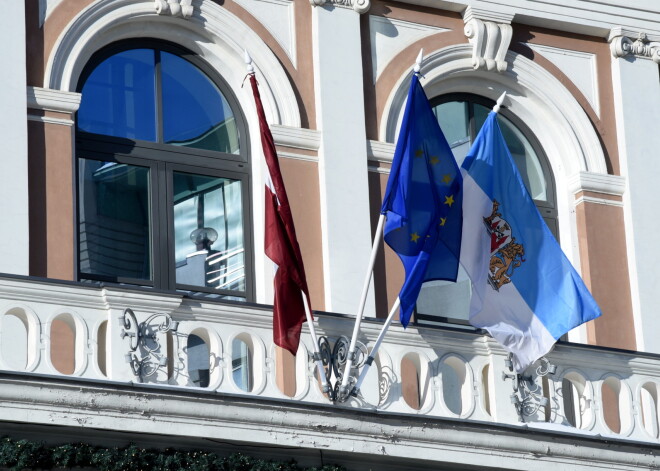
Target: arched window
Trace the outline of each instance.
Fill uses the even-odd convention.
[[[78,225],[78,279],[110,281],[214,294],[228,299],[253,299],[253,287],[249,197],[249,178],[247,129],[236,99],[227,85],[207,64],[193,54],[174,45],[153,41],[126,41],[109,46],[95,54],[83,72],[78,86],[82,99],[76,122]]]
[[[554,235],[558,238],[557,210],[554,181],[547,159],[537,140],[524,123],[503,107],[498,114],[498,120],[508,147],[528,190],[541,214]],[[431,103],[441,128],[460,167],[488,114],[495,104],[492,100],[472,94],[455,93],[436,97]],[[418,299],[416,321],[422,322],[466,324],[469,312],[470,284],[465,272],[461,269],[457,283],[434,281],[425,283]]]

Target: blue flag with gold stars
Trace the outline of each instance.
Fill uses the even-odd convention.
[[[413,75],[381,211],[387,217],[384,229],[384,240],[399,255],[405,270],[405,278],[399,297],[401,305],[400,319],[405,328],[408,324],[423,282],[433,280],[443,280],[456,281],[460,255],[462,224],[462,178],[455,160],[417,76]]]

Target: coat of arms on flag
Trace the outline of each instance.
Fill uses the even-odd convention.
[[[524,261],[524,246],[516,241],[515,237],[512,236],[512,227],[502,216],[502,214],[498,211],[500,204],[497,200],[493,200],[493,206],[491,215],[483,218],[486,229],[490,237],[491,243],[491,253],[489,265],[488,281],[492,288],[498,291],[504,285],[511,282],[511,277],[515,269],[521,266]]]

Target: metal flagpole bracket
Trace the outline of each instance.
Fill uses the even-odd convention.
[[[158,313],[150,316],[144,322],[138,323],[135,315],[131,308],[126,308],[122,317],[118,319],[122,328],[120,334],[121,339],[129,337],[129,351],[125,356],[125,360],[129,364],[134,375],[141,382],[153,375],[161,368],[167,366],[168,360],[167,355],[161,354],[162,350],[159,335],[177,331],[179,322],[173,320],[170,315]]]
[[[520,422],[525,422],[525,417],[529,417],[534,415],[539,411],[541,407],[546,408],[549,406],[549,399],[544,395],[542,383],[542,377],[551,376],[555,374],[557,369],[556,365],[550,363],[546,357],[542,357],[537,361],[538,365],[535,371],[535,376],[514,373],[512,355],[510,352],[508,357],[505,361],[505,365],[510,372],[502,371],[502,380],[512,380],[513,392],[511,396],[511,401],[516,409]],[[541,384],[536,383],[538,378],[541,378]]]
[[[349,355],[349,349],[350,341],[348,337],[342,336],[336,339],[333,345],[331,340],[325,336],[319,336],[319,358],[323,365],[324,370],[327,382],[330,386],[328,391],[330,399],[334,402],[345,402],[348,398],[355,382],[355,377],[350,372],[346,372],[345,368]],[[352,365],[351,369],[360,369],[364,364],[368,354],[368,349],[362,342],[356,341],[356,350],[352,353],[353,357]],[[344,374],[349,374],[349,387],[345,388],[341,387]]]

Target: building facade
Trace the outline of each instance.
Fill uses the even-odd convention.
[[[6,69],[0,77],[1,130],[5,143],[0,165],[0,194],[6,195],[0,219],[0,426],[0,435],[53,442],[138,443],[142,446],[245,451],[268,457],[296,457],[302,464],[340,463],[351,469],[551,469],[653,469],[659,466],[660,324],[652,298],[659,289],[655,179],[660,172],[660,7],[653,2],[496,0],[4,0],[0,26]],[[512,154],[539,210],[603,310],[602,317],[569,333],[540,367],[521,382],[507,367],[505,350],[466,322],[471,287],[463,275],[457,283],[427,282],[418,300],[414,325],[392,327],[359,396],[334,404],[320,391],[307,327],[296,357],[273,346],[271,328],[274,270],[263,251],[265,167],[254,100],[246,81],[246,51],[252,59],[289,196],[306,270],[316,327],[336,359],[341,353],[341,336],[351,336],[412,71],[422,49],[421,82],[460,165],[495,99],[507,91],[500,123]],[[371,348],[404,279],[399,260],[387,247],[379,249],[359,340],[362,354]]]

